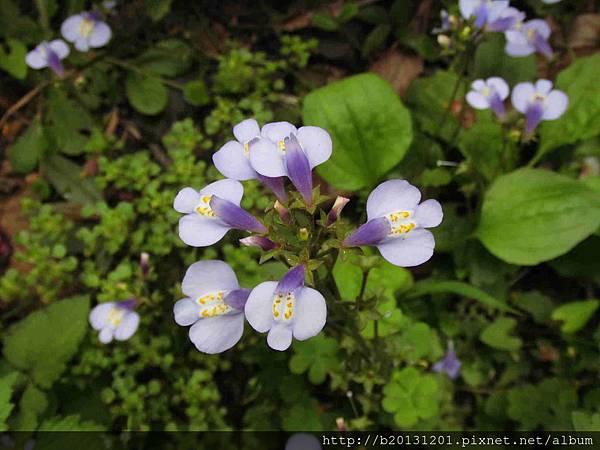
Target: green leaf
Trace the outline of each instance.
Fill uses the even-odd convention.
[[[329,161],[319,167],[319,174],[331,184],[338,188],[352,190],[376,185],[386,173],[402,160],[412,140],[412,127],[410,115],[391,86],[379,76],[372,74],[360,74],[330,84],[310,93],[304,100],[303,113],[304,122],[308,125],[316,125],[324,128],[332,135],[334,151]]]
[[[339,257],[333,268],[333,276],[342,300],[355,300],[360,293],[362,280],[362,269],[357,265],[353,264],[349,261],[344,261]]]
[[[488,181],[493,180],[498,172],[502,169],[501,165],[502,161],[501,159],[503,151],[503,139],[502,126],[497,122],[490,120],[488,121],[477,121],[474,126],[460,134],[458,141],[458,146],[461,152],[468,160],[471,166],[484,176]]]
[[[33,312],[24,319],[9,328],[4,338],[4,356],[14,366],[28,373],[34,382],[43,388],[49,388],[63,372],[69,359],[75,354],[88,326],[89,299],[83,296],[70,298],[56,302],[41,310]]]
[[[580,432],[585,431],[587,432],[600,431],[600,413],[590,413],[582,411],[573,411],[571,415],[573,426],[575,430]]]
[[[459,127],[458,117],[450,110],[452,100],[461,100],[464,95],[464,85],[460,84],[453,99],[453,94],[459,80],[455,73],[444,71],[438,71],[431,76],[416,79],[411,84],[407,93],[406,102],[412,106],[413,117],[423,132],[444,140],[449,141]]]
[[[163,111],[167,104],[168,96],[168,91],[158,78],[129,73],[126,82],[126,91],[130,104],[139,112],[148,115],[155,115]]]
[[[514,351],[518,350],[521,347],[522,343],[521,339],[510,335],[517,323],[513,318],[500,317],[491,324],[486,327],[482,332],[480,336],[481,341],[490,346],[499,350]]]
[[[196,106],[201,106],[205,105],[210,102],[210,98],[206,86],[203,80],[194,80],[196,81],[191,81],[185,84],[183,90],[183,96],[186,101],[190,104]]]
[[[7,431],[8,427],[6,422],[10,415],[14,406],[14,405],[11,401],[13,391],[13,387],[18,377],[18,372],[11,372],[0,378],[0,432]]]
[[[18,416],[14,427],[15,431],[33,431],[37,429],[39,422],[39,418],[46,410],[48,406],[48,400],[46,394],[41,390],[32,384],[29,384],[21,397],[19,404],[19,416]]]
[[[475,54],[474,63],[474,73],[473,78],[477,78],[500,77],[506,80],[509,85],[513,86],[520,82],[529,81],[537,77],[537,67],[536,58],[534,54],[524,57],[512,57],[507,54],[505,50],[506,41],[502,33],[492,33],[487,35],[487,40],[478,46]]]
[[[91,204],[102,200],[102,194],[92,178],[82,178],[82,168],[68,159],[58,155],[52,155],[43,159],[40,164],[40,169],[43,174],[54,187],[65,199],[82,204]]]
[[[589,278],[600,284],[600,258],[597,257],[600,255],[600,237],[593,235],[583,241],[566,254],[549,262],[550,266],[559,274],[564,277],[585,278]]]
[[[554,310],[551,316],[553,320],[559,320],[564,322],[560,330],[565,333],[575,333],[585,326],[585,324],[589,321],[600,304],[599,300],[592,299],[590,300],[578,301],[569,303],[562,305]]]
[[[64,417],[54,417],[43,422],[38,431],[54,431],[52,432],[61,431],[104,431],[104,427],[93,422],[87,421],[82,421],[77,414]]]
[[[363,58],[368,56],[375,51],[381,48],[390,34],[392,26],[388,24],[380,24],[375,27],[366,37],[363,43],[362,49],[361,51]]]
[[[385,411],[393,414],[395,423],[402,428],[408,428],[412,427],[417,423],[419,419],[427,419],[433,417],[438,413],[441,389],[436,377],[430,374],[425,374],[413,367],[407,367],[399,371],[395,371],[392,376],[392,380],[384,387],[383,391],[384,397],[382,401],[382,406]]]
[[[169,13],[173,0],[145,0],[145,10],[147,15],[155,22],[160,21],[165,15]]]
[[[337,30],[339,26],[337,22],[331,15],[325,13],[315,12],[312,17],[312,25],[323,30],[328,31],[333,31]]]
[[[407,294],[411,298],[434,294],[453,294],[474,300],[486,306],[505,312],[517,312],[505,303],[499,300],[482,290],[466,283],[452,280],[445,281],[433,280],[425,280],[417,282]]]
[[[531,291],[527,292],[522,292],[514,293],[513,298],[513,303],[519,308],[530,313],[536,323],[542,324],[549,319],[554,308],[554,302],[548,297],[537,291]]]
[[[560,72],[556,80],[556,88],[565,92],[569,98],[569,105],[564,115],[557,120],[544,122],[540,128],[540,147],[538,151],[538,158],[553,149],[566,144],[571,144],[581,140],[593,137],[600,134],[600,122],[598,118],[600,114],[600,86],[598,82],[598,74],[600,70],[600,52],[591,56],[579,59]]]
[[[189,68],[192,58],[192,49],[184,42],[177,39],[168,39],[159,42],[136,58],[135,62],[137,66],[146,71],[159,75],[170,77],[174,77],[183,73]]]
[[[294,343],[293,347],[294,353],[289,362],[290,371],[295,374],[300,374],[308,371],[308,377],[311,383],[316,384],[320,384],[324,382],[328,373],[334,373],[339,369],[341,362],[337,354],[339,346],[336,340],[322,334],[308,340]]]
[[[25,174],[31,172],[37,167],[38,161],[41,156],[48,148],[48,141],[43,127],[37,118],[29,127],[24,134],[20,136],[11,148],[9,157],[12,169],[18,173]]]
[[[87,110],[78,103],[68,98],[62,90],[54,89],[49,92],[47,104],[48,105],[46,134],[52,141],[57,150],[68,155],[78,155],[84,152],[85,146],[89,139],[89,135],[93,124],[93,120]]]
[[[582,183],[549,171],[534,169],[521,169],[497,178],[485,195],[479,228],[476,232],[478,237],[488,250],[500,259],[510,263],[524,265],[534,265],[554,258],[567,252],[577,244],[597,230],[600,225],[600,203],[597,195]]]
[[[25,62],[25,59],[27,51],[27,47],[19,40],[10,38],[6,40],[6,44],[8,47],[8,52],[6,52],[0,43],[0,67],[14,77],[21,80],[25,78],[27,73],[27,66]]]

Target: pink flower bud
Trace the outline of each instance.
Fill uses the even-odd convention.
[[[349,201],[349,199],[341,196],[338,196],[335,201],[333,206],[327,217],[327,226],[331,225],[338,220],[339,216],[341,212],[345,206]]]

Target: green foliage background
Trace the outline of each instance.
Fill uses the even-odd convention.
[[[43,38],[53,38],[65,17],[90,6],[81,0],[21,2],[0,0],[0,59],[2,100],[13,104],[33,89],[34,95],[3,124],[5,169],[0,174],[1,201],[19,196],[28,226],[11,236],[15,250],[0,279],[2,354],[0,361],[0,430],[213,430],[234,429],[333,430],[341,417],[350,429],[493,430],[600,430],[600,330],[597,312],[600,295],[600,176],[588,166],[600,157],[599,52],[549,70],[572,103],[562,119],[542,124],[537,141],[525,143],[509,138],[489,114],[459,108],[466,86],[440,52],[430,29],[438,25],[438,8],[425,15],[426,27],[415,24],[421,2],[404,0],[372,2],[262,2],[251,7],[239,2],[140,0],[122,2],[108,19],[115,33],[108,47],[84,54],[73,52],[66,61],[66,79],[26,68],[23,55]],[[238,246],[239,233],[230,233],[220,244],[204,249],[187,248],[177,237],[173,197],[184,186],[200,187],[221,177],[211,163],[212,153],[231,137],[231,127],[248,116],[261,122],[280,120],[324,126],[332,135],[335,153],[318,171],[324,190],[353,196],[343,219],[360,224],[368,191],[387,178],[405,178],[444,205],[445,221],[435,230],[436,254],[429,263],[409,271],[386,263],[375,252],[338,259],[329,288],[350,306],[342,320],[327,323],[324,333],[283,353],[273,352],[249,326],[237,347],[217,357],[198,353],[171,315],[185,268],[198,259],[222,258],[234,268],[244,288],[283,275],[286,266],[273,260],[259,264],[259,251]],[[141,326],[131,341],[102,346],[86,321],[94,304],[133,297],[140,300]],[[516,59],[504,56],[502,40],[493,35],[476,50],[471,76],[504,76],[510,84],[540,77],[534,56]],[[423,59],[426,70],[412,82],[402,101],[388,82],[367,70],[389,48]],[[559,27],[568,32],[579,11],[562,4],[552,10],[535,0],[520,3],[532,15],[554,12]],[[452,340],[463,367],[456,381],[431,370]],[[258,183],[247,182],[242,207],[261,215],[272,204]],[[142,251],[150,255],[148,275],[138,266]]]

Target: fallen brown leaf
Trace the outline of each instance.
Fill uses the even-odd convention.
[[[370,66],[370,71],[376,73],[389,82],[400,96],[404,97],[411,83],[423,70],[423,61],[420,57],[411,55],[405,54],[396,49],[389,49],[375,62]]]
[[[597,51],[598,51],[600,40],[600,14],[584,14],[575,18],[568,40],[569,47],[579,56],[588,55]]]

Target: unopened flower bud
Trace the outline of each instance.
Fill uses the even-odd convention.
[[[274,208],[277,212],[283,222],[288,223],[290,222],[290,217],[289,212],[279,201],[275,201]]]
[[[447,35],[438,35],[437,40],[439,45],[446,48],[450,47],[452,41],[451,40]]]
[[[238,240],[242,245],[249,246],[259,247],[264,251],[270,251],[278,247],[278,244],[265,237],[259,236],[251,236]]]
[[[327,226],[331,225],[338,220],[340,214],[345,205],[349,202],[349,199],[341,196],[338,196],[335,201],[333,206],[328,215],[327,220]]]
[[[143,276],[145,279],[148,275],[149,271],[149,254],[146,252],[142,252],[140,255],[139,267],[140,267]]]
[[[309,236],[309,232],[307,228],[300,228],[299,233],[299,238],[301,241],[305,241],[308,240]]]
[[[336,419],[336,425],[338,429],[338,431],[343,432],[348,431],[347,425],[344,418],[342,417],[340,417]]]

